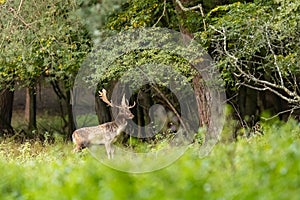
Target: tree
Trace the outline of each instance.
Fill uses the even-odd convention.
[[[57,2],[52,2],[51,7],[45,5],[47,9],[44,14],[44,19],[39,30],[39,39],[36,44],[37,48],[36,55],[38,58],[43,59],[42,68],[45,69],[43,76],[49,81],[60,100],[62,116],[67,129],[67,138],[71,138],[71,134],[75,129],[71,101],[71,92],[77,72],[85,56],[89,51],[90,45],[90,41],[88,33],[80,17],[75,13],[81,6],[76,2],[72,1],[68,2],[55,1]],[[66,115],[68,119],[64,119]]]
[[[199,118],[199,122],[200,126],[209,126],[211,118],[211,114],[210,112],[211,108],[210,106],[212,102],[210,101],[212,100],[210,95],[211,95],[208,88],[206,87],[201,74],[197,73],[193,78],[193,84],[197,103]],[[192,17],[188,12],[189,12],[193,11],[197,9],[199,14],[198,18],[204,18],[203,9],[201,4],[197,5],[196,4],[196,1],[192,0],[178,1],[180,0],[174,0],[175,7],[178,14],[180,31],[184,34],[188,35],[191,40],[194,36],[192,31],[195,30],[195,24],[190,23],[186,23],[187,20]],[[183,4],[187,5],[195,5],[194,7],[188,8],[183,5]],[[205,25],[206,27],[205,21],[203,21],[202,27],[206,28]],[[211,139],[208,135],[205,139]],[[202,16],[199,15],[202,14]],[[193,67],[192,64],[191,67]]]
[[[9,90],[9,88],[5,88],[0,90],[0,136],[5,135],[11,135],[14,133],[13,129],[11,125],[12,114],[13,98],[13,91]]]
[[[128,30],[141,27],[165,27],[184,32],[195,38],[210,54],[226,82],[227,92],[230,100],[239,112],[240,118],[252,117],[248,121],[256,122],[259,115],[265,110],[271,108],[270,103],[274,108],[272,113],[280,115],[286,113],[291,113],[299,108],[299,63],[296,59],[299,55],[299,28],[297,21],[299,21],[299,3],[292,3],[288,0],[270,1],[246,1],[242,3],[235,1],[189,1],[169,0],[161,1],[151,0],[146,3],[139,1],[128,1],[124,4],[110,16],[106,28],[113,30]],[[204,98],[205,92],[199,90],[197,96],[203,98],[198,102],[206,102],[210,97]],[[208,118],[209,114],[202,113],[202,119]],[[120,66],[116,65],[112,71],[117,72]],[[201,83],[199,76],[193,85]],[[118,75],[117,73],[107,74],[112,76],[106,80]],[[198,109],[200,114],[207,109]],[[283,100],[291,107],[285,107]],[[198,85],[198,89],[205,86]],[[199,108],[205,107],[199,104]],[[207,121],[200,124],[207,124]]]
[[[195,31],[200,29],[204,30],[205,24],[203,11],[201,6],[194,6],[198,9],[184,7],[180,1],[166,1],[151,0],[146,3],[142,1],[128,1],[120,6],[121,7],[109,16],[104,28],[111,30],[113,33],[124,30],[132,30],[138,28],[157,27],[157,26],[170,28],[181,31],[192,38]],[[148,63],[154,63],[158,62],[161,64],[172,65],[178,72],[183,73],[194,86],[198,100],[198,113],[200,116],[200,121],[201,126],[206,126],[210,127],[211,120],[209,111],[210,109],[208,99],[212,97],[203,95],[208,93],[203,82],[202,77],[198,74],[195,75],[195,68],[183,59],[178,57],[178,55],[169,55],[171,52],[150,50],[137,51],[126,53],[123,58],[119,58],[112,64],[108,62],[104,64],[96,61],[90,65],[100,68],[104,65],[104,69],[100,70],[95,74],[101,74],[100,81],[102,85],[111,84],[111,80],[118,80],[128,70],[134,66],[142,66]],[[136,112],[138,115],[137,123],[141,126],[146,125],[149,120],[147,118],[148,114],[147,105],[154,96],[160,96],[158,90],[166,92],[162,87],[154,86],[150,84],[141,89],[137,97],[142,106],[137,105]],[[165,100],[174,99],[168,90],[165,97],[155,99],[152,103],[160,102],[164,99],[164,105],[175,113],[178,108],[178,102],[170,100],[167,104]],[[106,47],[97,49],[98,54],[90,57],[97,58],[101,58],[101,55]],[[122,47],[115,49],[110,48],[110,56],[112,57],[116,51],[123,51]],[[149,38],[154,42],[159,42],[159,38]],[[152,71],[159,70],[158,67],[154,67]],[[190,1],[189,4],[197,3],[195,1]],[[167,81],[164,83],[160,85],[167,85]],[[107,44],[108,48],[113,45]],[[180,118],[179,113],[176,117]],[[133,46],[139,44],[130,44]],[[117,38],[115,43],[118,43]],[[132,75],[134,78],[134,71]],[[149,102],[144,104],[142,102]]]
[[[300,3],[293,3],[289,4],[289,1],[284,0],[280,1],[258,1],[246,4],[238,3],[217,7],[208,14],[206,20],[209,25],[207,31],[198,33],[197,37],[210,52],[214,58],[228,85],[231,89],[241,91],[242,88],[249,88],[248,92],[252,90],[259,92],[257,98],[261,98],[269,93],[273,94],[286,102],[291,107],[286,110],[277,110],[277,114],[291,113],[299,108],[300,104],[300,99],[299,80],[300,76],[299,53],[300,55],[299,46],[300,42],[298,22],[300,18]],[[251,110],[255,110],[259,103],[254,99]],[[260,106],[261,111],[264,110],[265,106]],[[260,100],[264,103],[264,99]]]
[[[79,17],[75,12],[80,8],[80,2],[74,1],[52,1],[50,2],[46,0],[37,2],[35,0],[29,1],[6,1],[1,7],[1,26],[4,28],[1,40],[1,54],[6,56],[1,57],[1,66],[3,70],[0,79],[0,85],[7,86],[7,82],[17,83],[19,87],[27,87],[30,98],[28,102],[30,106],[29,113],[29,130],[36,129],[35,106],[35,94],[36,96],[35,88],[40,79],[45,78],[51,82],[60,99],[64,101],[68,117],[65,121],[69,128],[69,136],[74,129],[72,113],[70,102],[71,97],[70,92],[77,71],[82,60],[89,50],[89,37],[85,28]],[[12,88],[16,86],[12,85]]]

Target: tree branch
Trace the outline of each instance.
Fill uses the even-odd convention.
[[[265,85],[262,85],[262,87],[258,87],[244,83],[239,83],[239,84],[255,90],[260,91],[264,91],[268,90],[273,93],[275,94],[289,103],[296,103],[296,104],[300,102],[298,100],[289,98],[285,96],[279,92],[272,88]]]
[[[266,33],[266,38],[268,46],[273,56],[274,60],[274,64],[279,75],[281,86],[284,86],[284,83],[281,72],[280,71],[277,61],[277,57],[271,45],[271,44],[268,34],[268,30],[266,30],[265,35]]]
[[[277,117],[282,114],[289,113],[290,111],[290,114],[294,112],[294,110],[300,109],[300,106],[296,106],[296,107],[286,110],[280,112],[275,115],[273,115],[273,116],[268,118],[262,117],[261,116],[262,119],[268,121],[266,120],[271,120],[275,118],[276,117]]]
[[[223,36],[223,50],[225,54],[226,55],[233,60],[234,65],[241,75],[245,77],[248,81],[252,81],[257,84],[261,85],[261,87],[258,87],[243,83],[239,83],[246,86],[247,87],[261,91],[269,90],[270,91],[275,94],[289,103],[300,105],[300,97],[297,93],[296,90],[292,91],[285,86],[283,80],[280,80],[281,83],[279,85],[270,81],[262,80],[256,77],[252,74],[246,72],[240,67],[239,63],[239,59],[232,54],[227,50],[227,38],[225,29],[223,26],[222,31],[221,31],[215,28],[214,26],[210,25],[210,29],[211,28],[218,33]],[[279,92],[278,89],[284,92],[289,96],[286,96]],[[273,50],[271,50],[272,54],[275,55]],[[275,66],[276,64],[278,68],[276,69],[279,70],[279,69],[276,61]],[[235,77],[236,76],[238,74],[234,73]],[[268,43],[271,45],[270,40]],[[278,71],[280,74],[281,75],[280,71]]]
[[[17,13],[19,13],[21,9],[23,2],[23,0],[21,0],[18,8]]]
[[[183,121],[181,117],[174,106],[172,104],[165,96],[158,88],[153,85],[155,84],[150,83],[150,86],[162,97],[169,106],[176,116],[180,122],[183,127],[184,130],[187,131],[188,131],[187,127]],[[146,73],[140,68],[136,68],[139,69],[145,76],[146,77],[151,78],[149,77],[148,77]],[[149,81],[152,82],[153,82],[153,80]]]
[[[16,18],[22,22],[25,26],[25,27],[29,27],[29,24],[25,22],[25,20],[18,14],[18,10],[17,12],[14,8],[10,7],[12,8],[9,8],[9,11],[13,13],[14,17],[15,18]]]
[[[199,9],[201,13],[202,18],[204,26],[204,30],[206,31],[206,25],[204,12],[202,6],[202,4],[199,4],[195,6],[187,8],[188,7],[184,7],[180,0],[175,0],[175,1],[180,8],[181,10],[187,12],[185,11],[190,11]]]
[[[165,96],[158,88],[153,85],[155,84],[150,84],[151,87],[163,98],[170,107],[171,109],[174,113],[180,122],[186,132],[188,130],[186,126],[181,117],[174,106],[172,104]]]
[[[161,19],[165,14],[166,10],[166,0],[164,0],[164,7],[163,12],[157,21],[152,27],[154,27],[158,24]]]
[[[202,10],[201,14],[202,12],[203,14],[202,8],[202,4],[198,4],[198,5],[191,7],[188,8],[184,7],[180,0],[175,0],[176,4],[177,3],[181,10],[186,11],[190,11],[198,9],[200,9],[201,12]]]

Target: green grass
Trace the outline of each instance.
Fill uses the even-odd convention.
[[[0,199],[106,199],[242,199],[299,199],[300,189],[300,128],[298,123],[293,120],[287,123],[277,122],[262,124],[263,136],[254,136],[250,138],[241,138],[236,142],[219,142],[208,157],[199,158],[199,146],[193,144],[181,158],[169,166],[157,171],[140,174],[134,174],[117,171],[102,164],[86,151],[81,154],[71,154],[72,145],[59,142],[52,144],[46,144],[39,142],[26,142],[22,144],[6,141],[0,142]]]

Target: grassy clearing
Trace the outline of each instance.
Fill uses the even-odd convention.
[[[298,123],[293,120],[287,123],[277,122],[262,125],[264,135],[248,138],[242,138],[238,141],[229,143],[223,142],[216,145],[211,154],[201,160],[198,155],[198,145],[191,146],[183,156],[170,166],[154,172],[142,174],[133,174],[116,171],[102,164],[86,152],[75,154],[70,153],[73,145],[60,142],[52,144],[26,142],[22,144],[13,142],[3,141],[0,144],[0,199],[200,199],[299,199],[300,187],[300,128]]]

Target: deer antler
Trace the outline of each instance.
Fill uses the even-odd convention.
[[[107,93],[105,89],[102,89],[102,92],[99,91],[99,95],[102,100],[103,100],[103,102],[107,103],[109,106],[114,107],[114,106],[107,98],[106,93]]]
[[[125,101],[125,94],[123,97],[122,102],[122,106],[119,106],[115,105],[107,99],[107,97],[106,93],[107,93],[105,89],[102,89],[102,92],[98,91],[100,92],[98,92],[100,97],[103,101],[104,102],[108,104],[109,106],[114,107],[122,108],[126,107],[130,109],[131,108],[132,108],[136,105],[135,101],[134,104],[131,106],[127,105]]]
[[[129,109],[133,108],[136,104],[135,100],[134,103],[132,106],[128,106]]]
[[[129,106],[129,103],[127,99],[126,101],[125,95],[125,93],[123,96],[121,105],[123,105],[120,107],[128,107],[126,108],[130,109],[134,107],[136,103],[134,102],[135,103],[131,106]]]

